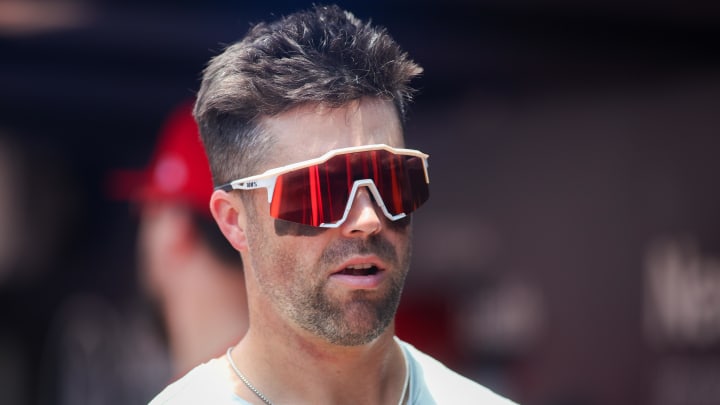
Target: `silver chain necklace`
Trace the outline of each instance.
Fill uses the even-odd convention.
[[[275,405],[266,397],[253,385],[250,382],[244,374],[242,374],[232,358],[231,354],[233,348],[231,345],[226,352],[226,356],[231,366],[235,373],[246,386],[249,389],[261,400],[267,405]],[[407,358],[403,350],[403,355],[405,362],[405,376],[402,393],[398,405],[403,405],[409,385],[409,366]]]

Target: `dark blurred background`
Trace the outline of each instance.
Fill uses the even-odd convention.
[[[663,2],[543,0],[347,1],[337,3],[385,27],[425,70],[407,128],[408,145],[430,153],[432,198],[416,215],[416,248],[413,268],[399,313],[398,334],[478,381],[525,405],[707,405],[720,403],[720,51],[720,6],[712,2],[668,0]],[[124,403],[144,403],[169,380],[162,372],[163,355],[143,357],[158,367],[119,368],[123,354],[97,359],[74,356],[75,351],[87,353],[113,331],[103,329],[110,313],[122,320],[123,309],[138,293],[134,254],[136,225],[128,204],[108,198],[108,174],[116,169],[145,167],[164,118],[179,102],[193,96],[206,61],[245,33],[251,22],[273,19],[311,4],[291,1],[167,1],[0,0],[0,385],[4,404],[114,403],[98,387],[123,380],[114,397]],[[79,308],[89,315],[68,326],[66,314]],[[76,369],[91,370],[91,377],[72,378]],[[163,345],[135,350],[154,354]],[[65,343],[66,329],[77,339]],[[131,396],[126,389],[144,384]]]

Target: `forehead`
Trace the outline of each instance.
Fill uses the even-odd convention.
[[[365,98],[334,108],[318,104],[305,104],[271,117],[262,118],[261,124],[266,135],[273,138],[273,147],[271,153],[262,159],[263,170],[315,158],[330,150],[346,147],[381,143],[397,147],[404,146],[402,128],[396,108],[391,101],[373,98]]]

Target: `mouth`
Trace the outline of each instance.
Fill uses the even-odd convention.
[[[343,286],[350,289],[373,289],[379,287],[385,278],[386,271],[378,264],[371,262],[357,262],[348,264],[331,275],[331,279]]]
[[[335,274],[338,274],[352,276],[369,276],[377,274],[381,271],[377,266],[369,263],[360,264],[352,265],[346,267]]]

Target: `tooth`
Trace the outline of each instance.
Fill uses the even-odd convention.
[[[357,270],[368,269],[372,267],[372,264],[366,263],[364,264],[351,265],[346,268],[350,269],[354,269]]]

